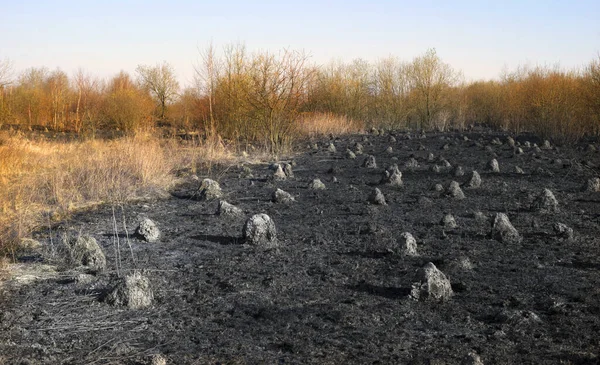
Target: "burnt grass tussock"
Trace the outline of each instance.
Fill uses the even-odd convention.
[[[292,158],[294,175],[277,181],[267,163],[224,168],[216,177],[224,195],[218,199],[203,199],[196,194],[201,180],[192,179],[177,187],[170,199],[133,203],[116,212],[110,206],[79,214],[61,225],[40,231],[33,237],[42,244],[27,265],[43,266],[51,274],[26,282],[14,279],[4,282],[0,305],[0,359],[7,363],[40,364],[148,364],[159,355],[172,364],[318,364],[455,364],[476,356],[488,364],[595,364],[599,361],[600,334],[600,193],[581,188],[599,175],[600,153],[585,150],[586,144],[535,149],[544,142],[529,135],[512,136],[524,153],[517,153],[505,134],[482,132],[461,133],[395,134],[393,143],[387,135],[354,135],[316,141],[319,149],[308,148]],[[63,263],[52,248],[66,232],[78,232],[95,238],[106,255],[106,268],[101,272]],[[154,297],[142,307],[117,306],[107,299],[119,281],[117,276],[142,275]],[[247,244],[242,230],[249,217],[263,213],[271,218],[276,230],[276,244],[264,245]],[[445,300],[422,300],[436,295],[436,281],[418,282],[424,267],[436,267],[450,282]],[[499,213],[505,214],[519,234],[520,240],[498,240],[491,227]],[[154,221],[162,234],[151,243],[131,233],[146,217]],[[547,215],[534,209],[542,189],[550,189],[561,207]],[[464,189],[465,199],[454,199],[447,190],[453,180],[466,187],[474,170],[480,172],[481,186]],[[348,150],[356,152],[357,142],[377,160],[377,168],[363,167],[364,157],[348,158]],[[381,177],[393,164],[400,167],[403,185],[384,184]],[[464,176],[455,176],[453,169],[431,170],[442,158],[465,170]],[[236,215],[217,214],[221,198],[241,209]],[[289,205],[272,201],[278,188],[290,193],[296,200]],[[412,234],[417,248],[411,255],[405,254],[404,232]],[[376,186],[385,197],[386,204],[374,204],[368,200]],[[568,240],[554,229],[560,222],[574,230]],[[450,229],[440,223],[446,214],[454,217],[457,227]],[[318,191],[307,187],[317,178],[327,187]],[[491,159],[497,159],[500,172],[485,169]],[[242,170],[252,169],[252,177],[240,178]],[[404,168],[413,157],[419,167]],[[515,173],[515,165],[523,169],[524,174]],[[440,183],[442,192],[431,188]]]

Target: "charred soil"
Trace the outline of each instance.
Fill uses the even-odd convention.
[[[78,215],[60,225],[40,230],[35,237],[42,245],[21,259],[20,268],[27,267],[29,276],[15,277],[3,283],[0,304],[0,363],[45,364],[147,364],[158,352],[173,364],[239,363],[244,364],[423,364],[460,364],[469,353],[477,353],[485,364],[597,364],[600,360],[600,192],[585,191],[586,180],[599,176],[600,154],[578,146],[537,149],[544,142],[526,134],[515,137],[525,153],[517,154],[504,134],[485,132],[446,132],[422,136],[356,135],[318,142],[318,150],[309,149],[281,163],[291,163],[294,175],[275,180],[269,163],[229,167],[207,176],[218,181],[223,193],[218,200],[201,200],[198,191],[200,181],[191,179],[177,188],[169,199],[135,203],[121,207],[102,207]],[[83,234],[94,237],[106,256],[106,268],[100,271],[68,264],[60,258],[61,236]],[[150,305],[135,309],[112,305],[106,299],[118,279],[137,271],[147,278],[154,295]],[[431,262],[450,279],[453,295],[445,301],[417,300],[411,295],[419,270]],[[241,233],[247,218],[260,213],[268,214],[276,226],[276,244],[265,246],[248,244]],[[496,213],[506,213],[521,239],[503,243],[490,233]],[[161,234],[152,244],[134,235],[136,226],[146,217],[155,222]],[[559,207],[547,213],[535,210],[535,202],[546,188],[555,195]],[[401,172],[402,185],[385,184],[381,177],[395,163]],[[416,238],[417,254],[406,255],[400,241],[406,231]],[[242,214],[216,215],[220,199],[242,209]],[[458,200],[446,191],[453,180],[460,184],[465,197]],[[272,201],[278,187],[294,197],[288,204]],[[369,197],[377,187],[385,197],[386,204],[370,204]],[[481,186],[473,189],[467,185],[475,169],[481,177]],[[554,229],[559,222],[573,229],[569,238]],[[362,167],[367,155],[375,156],[377,168]],[[349,160],[347,149],[357,152],[356,143],[363,145],[363,153]],[[498,160],[500,173],[485,169],[491,159]],[[309,189],[312,180],[321,179],[326,189]],[[450,213],[457,223],[450,228],[441,222]],[[455,176],[455,166],[463,167],[465,176]],[[330,141],[338,152],[329,152]],[[517,165],[525,174],[514,172]]]

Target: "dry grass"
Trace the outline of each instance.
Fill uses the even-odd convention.
[[[0,135],[0,256],[14,254],[22,238],[28,236],[32,230],[68,216],[73,211],[96,204],[108,203],[117,204],[134,199],[158,195],[172,187],[176,182],[176,170],[192,169],[203,160],[215,160],[230,157],[222,146],[214,142],[204,145],[187,145],[175,140],[160,140],[150,135],[139,135],[111,141],[97,140],[64,143],[29,139],[16,135]]]
[[[337,135],[357,133],[365,128],[365,124],[341,115],[336,115],[332,113],[306,113],[298,120],[297,127],[298,131],[301,135],[313,137],[332,134]]]

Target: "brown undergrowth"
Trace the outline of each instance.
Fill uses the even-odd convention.
[[[118,204],[135,199],[151,198],[162,195],[177,182],[177,172],[186,169],[193,171],[197,165],[207,161],[217,161],[232,157],[218,140],[212,139],[203,143],[192,143],[169,139],[161,139],[148,134],[140,134],[115,140],[98,140],[58,142],[37,138],[27,138],[18,134],[2,134],[0,140],[0,256],[14,257],[22,239],[30,234],[34,229],[46,226],[65,218],[74,211],[105,203]]]
[[[300,117],[297,126],[298,132],[300,135],[312,137],[319,136],[326,136],[330,134],[337,135],[356,133],[365,129],[365,123],[352,119],[348,117],[331,113],[306,113]]]

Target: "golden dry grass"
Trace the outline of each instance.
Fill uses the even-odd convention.
[[[107,203],[117,204],[130,200],[159,194],[171,188],[176,182],[176,170],[192,169],[201,162],[218,160],[229,157],[225,148],[213,141],[202,146],[185,144],[175,140],[162,140],[147,134],[109,141],[103,140],[78,141],[65,143],[30,139],[17,135],[0,135],[0,256],[14,253],[22,237],[29,235],[35,228],[47,225],[54,221],[65,217],[75,210],[96,204]]]
[[[297,127],[299,134],[311,137],[329,135],[329,134],[338,135],[354,133],[357,133],[365,128],[364,122],[360,122],[347,117],[330,113],[305,113],[299,119],[297,123]]]

